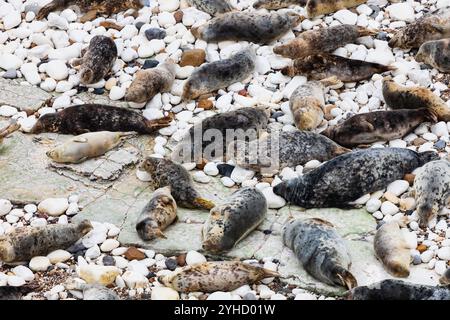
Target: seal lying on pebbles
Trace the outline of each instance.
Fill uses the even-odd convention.
[[[266,135],[257,140],[246,143],[245,148],[240,148],[234,151],[239,143],[235,143],[235,146],[230,144],[229,151],[233,150],[234,154],[230,158],[240,167],[256,171],[263,172],[274,166],[274,155],[278,162],[278,166],[273,167],[274,173],[286,167],[295,167],[298,165],[303,165],[309,161],[316,160],[323,162],[327,161],[337,156],[352,151],[337,144],[323,135],[312,132],[304,131],[281,131]],[[242,150],[246,151],[243,154]]]
[[[374,148],[349,153],[339,156],[325,163],[300,177],[283,182],[275,186],[273,190],[275,194],[281,196],[290,202],[304,208],[321,208],[328,207],[347,208],[352,207],[349,203],[364,195],[385,188],[389,183],[403,178],[405,174],[409,173],[428,162],[439,159],[438,154],[430,151],[419,153],[405,148]]]
[[[231,250],[237,243],[243,239],[259,225],[264,219],[267,213],[267,204],[265,196],[257,188],[249,187],[240,189],[233,193],[227,201],[219,206],[214,207],[211,211],[209,216],[203,227],[202,234],[202,246],[204,250],[215,253]]]
[[[94,228],[88,220],[84,220],[79,223],[63,225],[57,224],[49,225],[42,227],[21,227],[16,229],[4,236],[0,236],[0,260],[7,263],[14,262],[25,261],[29,260],[35,256],[45,255],[57,249],[64,249],[69,247]]]
[[[355,288],[347,294],[350,300],[450,300],[450,287],[438,286],[421,285],[393,279],[388,279],[377,283],[372,284],[368,286],[362,286]]]
[[[97,284],[88,284],[77,282],[72,279],[67,281],[64,285],[67,290],[75,290],[83,292],[83,300],[120,300],[119,296],[113,291],[104,286]]]
[[[289,7],[290,5],[294,5],[305,6],[307,2],[307,0],[257,0],[252,6],[256,9],[262,9],[262,8],[270,10],[274,10]]]
[[[294,91],[290,97],[289,102],[290,109],[293,115],[295,124],[300,130],[312,130],[317,128],[322,123],[324,116],[323,108],[325,107],[325,87],[335,85],[343,85],[336,77],[331,77],[320,81],[310,81],[300,86]]]
[[[191,176],[184,167],[171,161],[171,160],[160,158],[148,157],[142,162],[141,169],[146,171],[151,177],[151,183],[155,189],[170,186],[172,197],[176,200],[176,205],[187,208],[211,209],[215,206],[211,201],[201,198],[197,191],[194,188]]]
[[[72,64],[74,66],[81,65],[80,74],[80,83],[85,85],[97,83],[109,74],[117,58],[118,52],[116,44],[110,37],[98,35],[92,38],[86,52],[82,58],[74,60]]]
[[[185,84],[182,98],[188,100],[192,100],[204,95],[226,87],[234,83],[242,81],[251,75],[255,68],[256,53],[252,47],[247,47],[249,48],[239,51],[228,59],[221,60],[205,64],[200,67],[193,72]]]
[[[430,90],[423,87],[406,87],[398,84],[391,80],[386,79],[383,81],[382,92],[385,101],[388,106],[393,109],[407,109],[430,108],[438,117],[438,121],[450,121],[450,109],[444,101]]]
[[[175,64],[171,60],[161,64],[154,68],[136,71],[136,75],[131,85],[128,89],[124,100],[137,103],[144,103],[153,99],[156,94],[170,91],[176,76]]]
[[[376,73],[381,73],[395,69],[395,67],[368,62],[360,60],[350,59],[339,56],[327,54],[317,54],[301,59],[296,59],[292,66],[288,66],[282,69],[282,73],[291,77],[298,75],[308,75],[313,80],[319,80],[330,77],[335,76],[340,80],[344,82],[357,82],[371,78]]]
[[[141,9],[144,4],[145,0],[53,0],[53,1],[41,8],[36,16],[37,21],[44,18],[51,12],[58,10],[63,10],[71,6],[75,6],[79,7],[81,11],[88,14],[81,18],[81,22],[93,19],[98,15],[103,14],[109,16],[116,13],[130,9]]]
[[[316,17],[317,16],[335,12],[343,9],[355,7],[361,4],[366,3],[367,0],[308,0],[306,7],[307,16],[310,18]]]
[[[215,262],[207,262],[191,265],[181,268],[169,275],[159,277],[158,281],[168,287],[170,287],[179,292],[204,292],[206,293],[218,291],[228,292],[238,288],[244,285],[251,285],[265,278],[276,277],[280,276],[277,272],[237,261],[219,261]]]
[[[377,231],[374,240],[374,249],[377,256],[381,261],[388,272],[396,277],[408,277],[410,273],[409,267],[411,260],[411,254],[397,221],[392,221],[383,224]]]
[[[136,230],[141,238],[146,241],[152,240],[158,237],[161,238],[166,238],[162,231],[175,221],[177,217],[177,205],[170,192],[170,187],[166,186],[155,190],[149,202],[142,211],[138,219],[136,226]]]
[[[437,122],[437,116],[429,109],[422,108],[414,110],[403,109],[392,111],[376,111],[367,113],[357,114],[333,127],[329,127],[320,133],[346,147],[351,147],[360,145],[373,143],[377,141],[387,141],[401,138],[411,132],[423,122]]]
[[[426,228],[429,221],[439,213],[447,204],[450,199],[450,163],[446,160],[439,160],[430,162],[423,166],[416,175],[414,181],[414,190],[416,202],[416,210],[420,220],[418,222],[421,227]]]
[[[376,32],[363,27],[356,26],[354,25],[345,24],[336,26],[314,30],[303,31],[298,37],[285,44],[274,47],[273,51],[277,54],[294,59],[298,59],[306,57],[310,55],[321,53],[330,53],[338,48],[350,43],[354,43],[359,37],[362,37],[376,34]]]
[[[283,243],[293,251],[307,272],[319,280],[327,284],[343,286],[351,289],[357,286],[357,281],[353,275],[348,270],[351,264],[351,258],[342,238],[337,233],[333,225],[327,221],[316,218],[302,220],[298,219],[289,221],[283,229]]]
[[[169,125],[172,120],[171,116],[153,120],[148,120],[139,113],[129,109],[104,105],[92,104],[84,104],[69,107],[56,113],[46,114],[40,117],[29,133],[37,134],[45,132],[49,132],[67,134],[81,134],[89,132],[103,131],[122,132],[137,132],[143,134],[149,134]]]
[[[24,286],[17,287],[13,286],[0,286],[0,300],[21,300],[22,296],[23,296],[37,289],[35,286],[30,285],[26,285]]]
[[[430,41],[426,42],[420,46],[419,50],[415,57],[416,61],[425,63],[425,64],[429,65],[443,73],[450,73],[450,39],[441,39],[443,40]]]
[[[450,286],[450,268],[448,268],[442,276],[439,281],[440,281],[440,284]]]
[[[442,8],[432,13],[426,15],[419,19],[418,19],[395,32],[389,42],[389,46],[394,47],[398,47],[404,49],[418,48],[427,41],[436,40],[450,37],[450,7]]]
[[[242,41],[247,41],[255,43],[266,44],[271,42],[281,37],[287,32],[298,25],[304,18],[297,14],[292,12],[274,12],[270,13],[250,12],[247,11],[243,12],[230,12],[219,16],[211,20],[207,23],[199,27],[191,28],[191,33],[197,38],[209,42],[217,42],[229,40]]]
[[[238,129],[247,132],[253,133],[256,140],[258,131],[266,129],[270,116],[268,108],[261,106],[255,107],[245,107],[233,111],[216,114],[203,120],[199,123],[194,125],[177,145],[171,155],[173,161],[182,163],[187,162],[195,162],[199,161],[203,158],[209,160],[216,158],[223,158],[226,152],[227,142],[227,130],[236,134]],[[222,140],[222,144],[216,140],[211,141],[211,137],[205,137],[211,130],[216,130]],[[207,150],[216,146],[223,147],[216,150]],[[223,154],[217,154],[213,151],[216,151]],[[252,138],[249,134],[248,139]],[[196,139],[202,139],[199,141]]]
[[[230,0],[186,0],[187,3],[191,6],[195,6],[198,10],[203,11],[213,16],[224,13],[229,12],[234,10],[234,9],[229,1]]]
[[[119,145],[122,141],[123,137],[130,134],[105,131],[93,132],[80,135],[72,138],[60,145],[47,152],[46,155],[54,161],[60,163],[80,163],[88,159],[100,156]]]

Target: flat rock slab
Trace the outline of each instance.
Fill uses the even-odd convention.
[[[28,85],[21,85],[19,81],[15,80],[13,81],[0,78],[0,105],[7,105],[18,108],[22,111],[33,113],[42,107],[52,98],[51,94],[37,87]]]

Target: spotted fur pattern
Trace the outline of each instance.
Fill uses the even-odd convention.
[[[350,8],[355,7],[361,4],[366,3],[366,0],[308,0],[306,7],[307,14],[309,18],[312,18],[321,15],[335,12],[342,9]]]
[[[229,0],[187,0],[188,4],[195,7],[199,10],[203,11],[213,16],[220,14],[222,14],[228,12],[233,11],[233,8]]]
[[[116,60],[118,52],[116,44],[110,37],[98,35],[91,39],[89,46],[81,61],[80,78],[80,82],[85,85],[97,83],[109,74]]]
[[[443,73],[450,73],[450,39],[441,39],[443,40],[430,41],[426,42],[421,45],[419,50],[415,57],[416,61],[425,63],[425,64],[429,65]]]

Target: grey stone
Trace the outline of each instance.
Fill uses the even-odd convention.
[[[26,85],[20,85],[20,82],[16,80],[12,81],[7,79],[0,78],[0,105],[7,105],[12,106],[24,111],[32,113],[36,111],[45,105],[52,97],[52,95],[41,89],[34,86]]]

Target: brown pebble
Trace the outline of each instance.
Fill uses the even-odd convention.
[[[384,196],[384,198],[394,204],[398,204],[399,202],[399,198],[390,192],[385,192],[383,196]]]
[[[412,186],[414,182],[415,176],[414,174],[410,173],[407,174],[406,173],[403,179],[404,180],[408,181],[409,185]]]
[[[120,25],[112,21],[102,21],[100,24],[100,26],[102,26],[106,28],[113,29],[120,31],[125,27]]]
[[[178,11],[174,13],[174,16],[176,23],[181,23],[183,18],[183,14],[184,15],[182,11]]]
[[[416,249],[421,253],[425,252],[427,250],[427,246],[423,244],[419,244],[421,245],[418,245]]]
[[[265,182],[271,184],[273,182],[273,178],[269,177],[263,177],[261,180],[261,182]]]
[[[211,110],[213,107],[213,102],[211,100],[203,99],[205,100],[200,100],[198,103],[197,107],[200,108],[204,109],[205,110]]]
[[[176,260],[178,265],[182,267],[185,266],[186,262],[186,254],[184,253],[177,256]]]
[[[334,118],[331,114],[331,110],[336,107],[333,105],[328,105],[323,108],[324,114],[324,118],[329,121],[330,120],[334,119]]]
[[[419,146],[427,142],[426,140],[420,137],[417,138],[413,140],[413,145],[415,146]]]
[[[134,247],[130,247],[125,253],[124,255],[126,259],[130,261],[133,260],[142,260],[146,257],[144,253],[136,248]]]
[[[179,62],[180,67],[188,66],[192,66],[197,67],[204,63],[206,58],[206,54],[204,50],[202,49],[194,49],[190,50],[187,50],[182,53],[180,64]]]
[[[202,159],[201,163],[197,163],[196,168],[200,170],[203,170],[205,166],[208,162],[207,160],[202,158]]]
[[[239,91],[238,94],[242,96],[248,96],[248,93],[246,89],[243,89]]]

